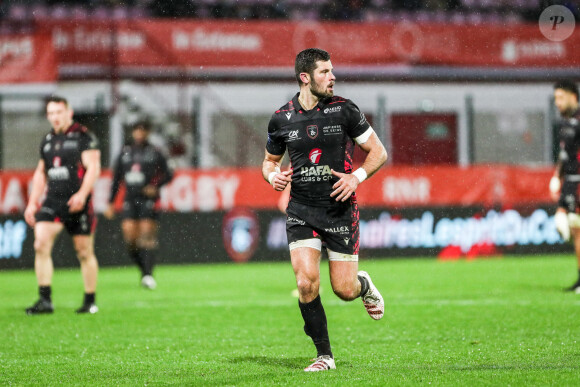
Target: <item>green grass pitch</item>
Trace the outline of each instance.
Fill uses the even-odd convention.
[[[377,385],[580,385],[580,295],[565,293],[561,289],[576,279],[576,259],[570,255],[491,258],[472,261],[438,262],[433,259],[362,260],[359,267],[368,271],[385,298],[386,314],[380,322],[370,320],[359,299],[349,303],[339,301],[329,286],[327,263],[322,263],[322,299],[325,306],[337,369],[319,373],[306,373],[301,371],[315,354],[311,340],[304,335],[297,300],[293,294],[295,283],[290,263],[163,266],[157,268],[158,289],[150,292],[139,287],[137,270],[132,267],[101,269],[97,301],[101,311],[96,315],[75,315],[74,310],[83,301],[79,268],[56,270],[53,285],[53,302],[56,309],[54,315],[26,316],[23,310],[37,299],[35,275],[31,270],[0,272],[0,385]]]

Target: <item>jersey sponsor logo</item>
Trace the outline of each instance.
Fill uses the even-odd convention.
[[[299,130],[292,130],[294,131],[290,131],[288,135],[288,140],[291,141],[299,139]]]
[[[367,121],[365,116],[361,111],[360,114],[360,120],[358,125],[360,126],[361,125],[365,124]]]
[[[342,106],[335,106],[333,107],[327,108],[323,110],[324,114],[336,113],[341,111]]]
[[[50,180],[68,180],[70,176],[70,174],[68,168],[60,166],[50,168],[47,173],[48,176]]]
[[[300,170],[301,176],[300,181],[304,182],[321,181],[330,181],[332,175],[330,167],[327,165],[321,165],[317,166],[307,167],[302,167]]]
[[[289,223],[293,223],[301,225],[305,225],[306,224],[305,221],[289,216],[287,218],[287,222]]]
[[[78,142],[73,140],[68,140],[63,143],[63,148],[66,149],[73,149],[78,147]]]
[[[321,149],[317,148],[315,148],[311,150],[309,154],[309,158],[310,162],[314,164],[318,164],[320,160],[322,152]]]
[[[344,241],[346,245],[348,245],[350,240],[350,238],[344,238]]]
[[[139,185],[144,184],[145,180],[145,175],[139,170],[135,170],[129,172],[125,174],[125,182],[129,185]]]
[[[286,116],[289,121],[291,117],[291,113],[289,112],[284,114],[286,115],[284,116]]]
[[[342,133],[342,129],[341,125],[329,125],[331,126],[326,126],[322,128],[322,131],[324,135],[335,135],[340,134]]]
[[[325,232],[338,233],[349,233],[350,231],[348,226],[336,226],[338,227],[326,228],[325,227]]]
[[[315,139],[318,135],[318,127],[315,125],[309,125],[311,126],[307,126],[306,130],[308,135],[311,139]]]

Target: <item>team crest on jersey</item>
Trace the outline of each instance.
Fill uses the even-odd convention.
[[[312,139],[315,139],[318,135],[318,129],[317,125],[310,125],[306,128],[308,136]]]
[[[61,158],[57,156],[53,158],[53,166],[56,167],[60,167],[61,165]]]
[[[312,164],[318,164],[320,160],[322,152],[321,149],[317,148],[315,148],[311,150],[309,154],[309,160],[310,160]]]

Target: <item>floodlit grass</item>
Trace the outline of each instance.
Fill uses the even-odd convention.
[[[532,256],[449,262],[421,259],[361,261],[360,267],[368,271],[385,298],[387,311],[383,320],[376,322],[368,317],[359,299],[349,303],[339,301],[330,288],[326,262],[322,267],[322,299],[326,309],[337,370],[319,373],[303,373],[315,353],[311,340],[304,335],[297,300],[292,294],[295,284],[290,263],[163,266],[157,268],[158,290],[150,291],[139,288],[136,268],[105,268],[101,270],[97,302],[101,311],[96,315],[75,315],[74,310],[83,301],[79,269],[56,270],[53,287],[54,315],[26,316],[23,310],[37,299],[35,277],[32,271],[0,271],[0,385],[136,385],[157,384],[196,385],[405,385],[424,384],[455,385],[580,385],[580,295],[564,293],[561,289],[576,279],[575,259],[571,256]]]

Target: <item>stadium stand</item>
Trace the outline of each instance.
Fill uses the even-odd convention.
[[[92,19],[166,18],[236,19],[328,20],[362,22],[385,22],[401,20],[440,23],[461,23],[472,24],[485,23],[536,22],[542,9],[552,4],[560,4],[568,6],[575,14],[579,15],[577,2],[571,1],[539,0],[372,0],[322,0],[314,3],[304,0],[240,0],[236,1],[222,0],[177,0],[169,2],[160,0],[93,0],[89,1],[61,0],[32,1],[15,0],[0,3],[0,19],[23,22],[39,19],[71,19],[75,20]]]

